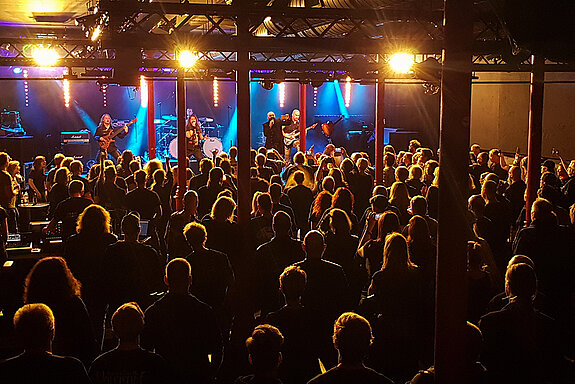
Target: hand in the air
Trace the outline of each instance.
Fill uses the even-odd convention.
[[[128,126],[125,126],[124,129],[125,132],[128,133]]]

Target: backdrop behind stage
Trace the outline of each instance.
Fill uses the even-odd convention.
[[[22,80],[0,80],[0,110],[19,110],[23,128],[33,139],[33,151],[22,153],[23,161],[30,161],[33,153],[41,153],[49,156],[62,151],[61,132],[88,130],[91,138],[103,113],[108,113],[115,119],[127,121],[138,118],[126,138],[118,141],[119,150],[130,149],[137,155],[143,155],[147,150],[147,87],[136,88],[110,85],[103,91],[95,81],[70,81],[69,86],[70,101],[68,109],[64,102],[64,83],[60,80]],[[317,128],[308,131],[307,148],[313,144],[316,151],[323,150],[329,139],[321,130],[321,124],[329,120],[334,121],[343,115],[342,121],[336,125],[331,140],[337,146],[345,146],[349,151],[366,150],[373,153],[373,132],[375,120],[375,86],[352,83],[348,96],[345,91],[345,82],[328,82],[315,89],[307,85],[307,124],[319,123]],[[386,86],[385,103],[386,127],[413,132],[427,145],[437,148],[439,95],[424,95],[422,87],[416,84],[393,84]],[[186,104],[199,117],[203,120],[209,134],[221,140],[225,151],[237,143],[236,84],[231,81],[218,81],[217,106],[214,101],[214,87],[212,81],[187,81]],[[299,105],[299,83],[284,82],[284,94],[280,96],[280,86],[276,83],[271,90],[266,90],[257,82],[252,82],[251,89],[252,101],[251,124],[252,146],[256,147],[264,144],[262,126],[268,111],[274,111],[278,116],[289,113]],[[176,108],[175,81],[158,80],[154,82],[157,147],[160,155],[170,141],[175,138],[175,112]],[[92,138],[91,143],[91,156],[95,156],[97,145]],[[29,78],[34,78],[34,71],[44,70],[40,68],[30,68]],[[2,68],[0,71],[8,71],[14,77],[9,68]],[[405,149],[400,139],[401,147],[396,149]]]

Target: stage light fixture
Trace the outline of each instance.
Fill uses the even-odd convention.
[[[390,58],[388,63],[390,67],[394,72],[401,73],[406,73],[410,72],[414,64],[414,60],[412,55],[405,53],[396,53]]]
[[[23,70],[22,69],[21,67],[14,67],[13,69],[13,73],[16,74],[21,74]]]
[[[318,89],[317,87],[313,87],[313,106],[316,107],[317,107],[317,101]]]
[[[55,49],[47,47],[40,46],[33,49],[32,55],[36,62],[41,66],[54,66],[57,62],[59,60],[59,56]]]
[[[279,83],[279,106],[280,108],[284,108],[285,106],[285,83],[281,82],[283,83]]]
[[[345,90],[345,95],[344,99],[345,107],[348,108],[349,108],[351,99],[351,77],[349,76],[346,77]]]
[[[25,106],[28,107],[29,105],[29,93],[28,82],[27,80],[24,81],[25,99]],[[26,80],[28,78],[28,70],[23,70],[23,76]]]
[[[181,67],[186,68],[190,68],[194,66],[199,57],[198,53],[188,50],[183,50],[179,52],[178,56],[178,60],[180,64]]]
[[[260,83],[263,88],[268,91],[273,89],[274,85],[273,81],[269,80],[262,80]]]
[[[147,108],[148,106],[148,83],[146,79],[143,75],[140,75],[140,104],[141,108]]]
[[[321,87],[323,85],[324,81],[325,80],[312,80],[311,83],[312,87],[317,88]]]
[[[68,79],[64,79],[63,82],[63,89],[64,103],[66,108],[69,108],[70,106],[70,83]]]
[[[214,107],[218,107],[219,105],[219,87],[218,80],[214,78],[213,81],[213,105]]]
[[[94,29],[92,33],[91,40],[92,41],[96,41],[100,36],[102,31],[102,27],[99,23]]]

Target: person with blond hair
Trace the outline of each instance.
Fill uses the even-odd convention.
[[[234,273],[228,258],[224,253],[214,250],[206,248],[207,233],[205,228],[202,224],[195,222],[190,222],[184,228],[184,236],[193,251],[185,257],[192,267],[192,281],[191,292],[199,299],[212,307],[216,311],[222,309],[228,293],[235,280]]]
[[[385,245],[383,251],[383,263],[380,270],[373,275],[368,294],[373,296],[365,300],[360,306],[360,313],[364,313],[369,320],[375,321],[376,333],[372,350],[369,356],[369,366],[380,372],[384,372],[396,382],[405,382],[418,367],[418,362],[426,357],[422,353],[427,351],[428,343],[432,340],[433,330],[432,324],[433,310],[427,306],[425,300],[428,296],[424,289],[424,277],[420,268],[411,261],[408,249],[408,243],[404,236],[398,233],[392,233],[385,238]]]
[[[345,312],[334,322],[333,343],[338,352],[338,365],[308,382],[308,384],[319,384],[342,383],[353,384],[357,383],[366,384],[392,384],[393,382],[387,377],[364,365],[363,361],[368,354],[373,339],[371,325],[364,317],[352,312]]]
[[[89,370],[89,374],[94,384],[119,383],[158,383],[169,382],[169,374],[165,360],[155,353],[145,350],[140,347],[139,339],[144,327],[144,313],[136,302],[129,302],[120,306],[112,315],[111,322],[114,334],[118,339],[117,347],[97,357],[92,363]]]
[[[51,309],[45,304],[37,303],[35,304],[27,304],[20,308],[14,316],[14,327],[17,337],[24,349],[23,353],[15,357],[0,362],[0,383],[44,383],[79,384],[89,384],[90,380],[82,363],[74,357],[52,355],[52,344],[55,333],[55,320]]]
[[[104,310],[101,286],[102,268],[102,261],[106,248],[117,241],[117,236],[111,233],[111,218],[109,212],[104,208],[96,204],[92,204],[85,208],[78,218],[76,231],[77,233],[69,237],[64,252],[64,258],[67,262],[74,276],[83,284],[83,298],[89,311],[97,336],[102,325],[100,320],[104,318]]]

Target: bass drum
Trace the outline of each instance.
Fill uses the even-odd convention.
[[[169,146],[169,152],[173,158],[177,159],[178,157],[178,141],[176,136],[170,143]]]
[[[217,138],[213,137],[208,137],[204,142],[202,148],[204,155],[205,156],[211,159],[213,157],[214,151],[216,156],[223,151],[223,146],[221,140]]]

